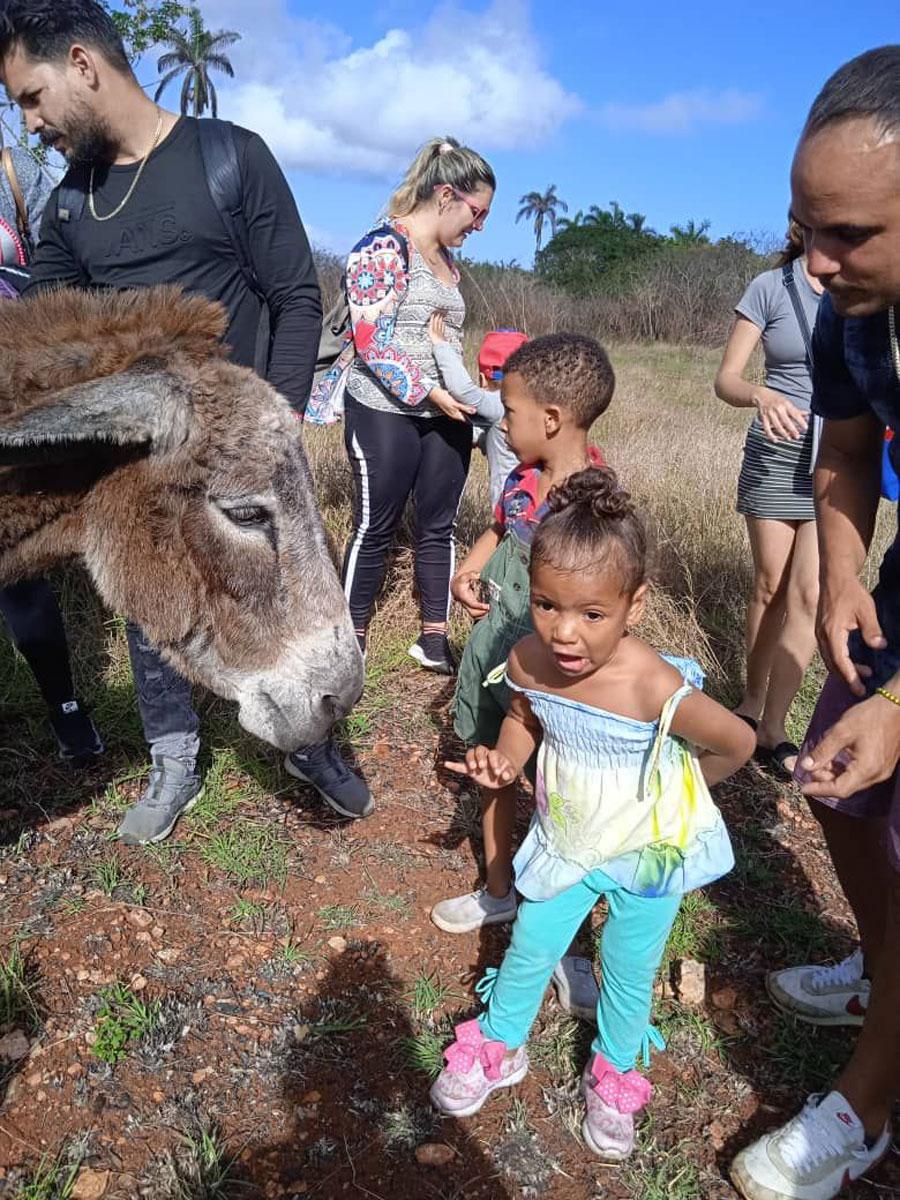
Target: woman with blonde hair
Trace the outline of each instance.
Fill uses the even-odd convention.
[[[421,609],[421,634],[408,653],[425,668],[449,675],[456,671],[447,640],[450,580],[453,570],[453,529],[468,470],[472,445],[471,408],[457,403],[446,389],[434,356],[429,326],[433,313],[442,314],[447,342],[460,349],[465,308],[451,251],[461,248],[470,234],[481,230],[489,213],[496,184],[493,170],[480,155],[449,137],[432,139],[419,151],[389,203],[387,220],[360,239],[348,258],[345,280],[353,338],[311,397],[305,420],[324,424],[335,418],[343,392],[346,446],[354,472],[356,492],[352,532],[343,563],[344,588],[362,648],[391,547],[408,498],[413,498],[416,519],[415,574]]]
[[[757,758],[785,777],[793,770],[799,750],[785,732],[786,716],[815,650],[815,616],[818,592],[818,554],[812,488],[812,470],[816,445],[816,421],[811,415],[810,340],[823,287],[807,271],[801,230],[791,218],[786,245],[773,269],[752,280],[735,309],[736,317],[715,382],[715,393],[729,405],[757,410],[748,431],[738,486],[737,511],[746,517],[755,575],[747,612],[745,692],[736,712],[758,732]],[[761,341],[765,363],[765,386],[749,382],[743,377],[753,351]]]

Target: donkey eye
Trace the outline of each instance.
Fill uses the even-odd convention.
[[[238,527],[251,529],[267,527],[271,522],[271,515],[268,509],[259,505],[248,505],[238,507],[228,508],[223,511],[230,521]]]

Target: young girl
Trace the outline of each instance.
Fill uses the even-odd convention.
[[[509,692],[505,686],[484,687],[486,675],[508,657],[511,647],[530,630],[528,562],[533,535],[547,512],[546,499],[551,488],[590,465],[603,466],[601,453],[587,442],[590,429],[609,404],[614,388],[614,373],[604,349],[590,338],[562,333],[534,339],[516,350],[506,362],[502,387],[504,414],[501,428],[522,465],[509,475],[494,514],[494,522],[475,544],[451,581],[452,594],[476,622],[463,654],[454,701],[454,730],[466,746],[495,743],[508,706]],[[440,929],[452,933],[468,933],[487,924],[509,922],[515,916],[516,900],[511,878],[512,843],[516,809],[515,782],[482,793],[484,851],[486,868],[485,888],[441,901],[432,908],[431,918]]]
[[[752,754],[755,738],[745,723],[696,689],[703,676],[696,662],[663,658],[628,630],[641,618],[647,589],[645,533],[633,507],[611,471],[577,473],[549,494],[549,514],[534,535],[531,558],[531,614],[535,632],[514,646],[505,675],[514,694],[495,749],[482,745],[468,751],[465,764],[446,764],[488,788],[507,787],[539,746],[535,818],[515,861],[517,889],[523,894],[508,950],[498,971],[490,971],[478,989],[488,1002],[483,1016],[460,1025],[430,1097],[442,1112],[460,1117],[476,1113],[492,1090],[517,1084],[527,1072],[526,1040],[556,963],[601,895],[607,897],[608,913],[601,942],[602,982],[597,1012],[598,1031],[581,1083],[586,1109],[582,1133],[592,1152],[610,1161],[628,1158],[634,1146],[634,1116],[651,1098],[651,1083],[633,1068],[639,1052],[649,1062],[649,1043],[663,1044],[649,1022],[653,982],[682,894],[724,875],[734,864],[727,832],[707,788],[734,773]]]

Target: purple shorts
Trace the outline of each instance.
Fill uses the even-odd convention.
[[[900,772],[896,767],[894,773],[883,782],[844,798],[817,796],[814,801],[850,816],[886,821],[886,848],[889,860],[893,868],[900,871]],[[810,781],[810,776],[800,768],[799,763],[815,746],[844,713],[861,699],[853,694],[842,679],[830,675],[826,681],[810,722],[794,774],[796,780],[802,784]]]

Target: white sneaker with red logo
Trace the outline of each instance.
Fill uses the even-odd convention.
[[[870,981],[863,978],[864,964],[862,950],[858,949],[840,963],[826,967],[807,965],[767,973],[766,986],[770,996],[777,1007],[805,1022],[820,1025],[839,1026],[861,1026],[864,1022],[870,994]]]
[[[811,1096],[799,1114],[781,1128],[764,1136],[740,1153],[731,1165],[731,1179],[739,1194],[747,1200],[833,1200],[843,1188],[875,1166],[890,1148],[890,1127],[886,1127],[871,1149],[866,1145],[863,1126],[845,1098],[837,1091]]]

